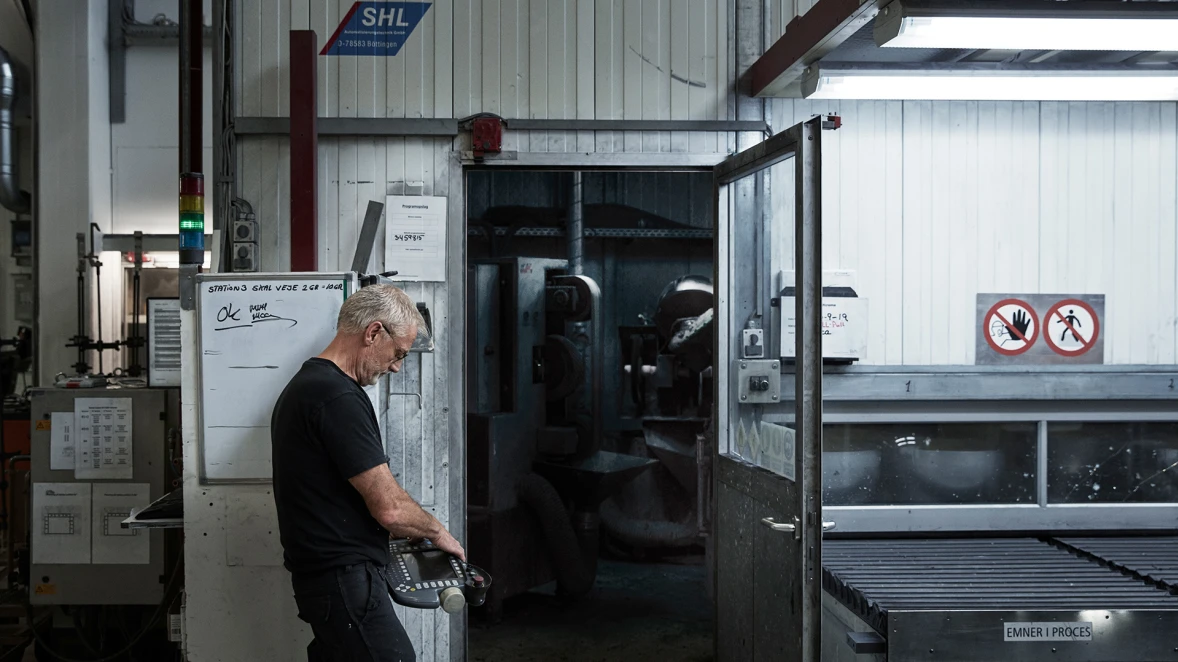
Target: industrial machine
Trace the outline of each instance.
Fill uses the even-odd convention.
[[[613,538],[633,548],[680,548],[701,544],[708,533],[711,510],[711,439],[713,323],[714,295],[710,278],[687,274],[668,283],[658,297],[650,324],[618,327],[627,404],[624,415],[639,425],[643,435],[631,452],[659,459],[659,466],[621,489],[617,495],[602,504],[603,525]]]
[[[1140,662],[1178,658],[1178,538],[1172,535],[1178,519],[1178,424],[1165,380],[1147,370],[1122,377],[1103,366],[1089,373],[1046,371],[1001,375],[1002,392],[989,391],[985,371],[965,371],[952,377],[883,367],[829,370],[824,379],[823,518],[837,525],[822,542],[822,659],[906,662],[917,660],[1072,660],[1082,662]],[[1058,397],[1081,379],[1087,383],[1080,400]],[[925,395],[900,402],[893,394],[909,388]],[[790,419],[774,411],[765,418],[789,425]],[[783,380],[784,397],[792,397],[789,380]],[[945,379],[957,380],[953,390],[944,388]]]
[[[172,461],[178,454],[178,391],[113,385],[105,388],[41,388],[30,391],[32,419],[28,565],[15,576],[28,588],[28,601],[35,607],[61,611],[70,627],[61,636],[51,627],[37,635],[59,654],[107,637],[104,630],[125,623],[129,640],[135,631],[155,629],[158,640],[166,645],[166,630],[158,618],[176,596],[183,576],[178,569],[182,552],[178,537],[170,531],[124,528],[123,521],[169,491],[179,474]]]
[[[1178,659],[1178,538],[1101,538],[1060,536],[1045,538],[1010,538],[875,540],[841,540],[824,542],[823,659],[904,662],[915,660],[986,660],[999,659],[1026,662],[1048,659],[1113,662],[1137,662]]]
[[[473,262],[469,268],[468,394],[467,455],[468,540],[470,557],[481,559],[497,579],[487,595],[487,608],[494,619],[504,599],[556,579],[560,592],[574,596],[587,592],[594,583],[598,545],[599,507],[604,499],[655,463],[653,459],[602,450],[599,412],[601,357],[599,306],[601,294],[594,280],[570,273],[566,260],[521,257]]]
[[[395,602],[408,607],[422,609],[432,609],[441,608],[448,613],[458,613],[468,604],[472,606],[481,606],[492,583],[489,573],[437,548],[429,540],[417,543],[406,540],[391,540],[389,545],[391,560],[389,581],[397,583],[392,586],[390,594]]]

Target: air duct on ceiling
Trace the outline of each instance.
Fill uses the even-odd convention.
[[[18,142],[15,121],[18,98],[18,87],[17,66],[4,49],[0,47],[0,204],[18,214],[28,213],[31,207],[31,195],[20,188]]]

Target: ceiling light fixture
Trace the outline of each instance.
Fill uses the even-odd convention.
[[[995,2],[962,4],[897,0],[880,10],[875,19],[874,32],[876,43],[882,47],[952,49],[1043,50],[1178,51],[1178,12],[1167,7],[1167,3],[1115,3],[1065,2],[1025,3]]]
[[[1011,100],[1034,101],[1178,101],[1178,70],[1170,68],[1159,71],[1028,70],[974,69],[889,69],[885,68],[829,67],[819,65],[811,69],[802,82],[803,97],[811,99],[918,100]]]

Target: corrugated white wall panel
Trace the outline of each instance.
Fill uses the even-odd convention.
[[[443,0],[433,3],[396,57],[318,57],[318,100],[322,117],[465,117],[482,111],[510,118],[559,119],[681,119],[721,120],[732,118],[728,24],[733,0]],[[352,4],[341,0],[264,0],[241,4],[237,35],[237,110],[243,116],[286,116],[289,112],[289,29],[315,29],[320,47],[328,41]],[[637,151],[649,152],[723,152],[728,140],[722,134],[695,132],[602,133],[557,131],[524,133],[508,130],[505,149],[535,152]]]
[[[823,267],[857,270],[859,294],[871,299],[867,364],[971,364],[975,359],[975,295],[980,292],[1105,294],[1107,314],[1102,323],[1107,363],[1174,363],[1178,355],[1178,250],[1175,233],[1178,187],[1177,104],[1169,103],[884,102],[878,101],[817,102],[771,100],[773,126],[780,129],[819,113],[835,112],[843,116],[843,129],[824,134],[823,187]]]
[[[766,35],[769,39],[767,47],[777,41],[784,33],[790,21],[799,16],[803,15],[816,4],[818,0],[767,0]]]
[[[456,17],[452,0],[435,0],[396,57],[319,57],[317,76],[318,103],[321,117],[450,117],[453,113],[453,39],[459,25],[467,16]],[[238,113],[247,116],[285,116],[289,114],[289,31],[293,29],[315,30],[319,49],[327,43],[354,3],[343,0],[259,0],[238,3],[239,18],[235,37],[238,65],[235,70]]]
[[[460,118],[479,112],[492,112],[508,118],[553,119],[728,119],[730,83],[727,30],[729,0],[598,0],[594,2],[567,0],[456,0],[454,24],[454,114]],[[716,135],[661,132],[517,132],[508,129],[505,149],[538,152],[609,151],[654,152],[719,152]]]

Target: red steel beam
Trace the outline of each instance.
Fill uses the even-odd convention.
[[[311,30],[292,30],[290,34],[290,178],[291,204],[290,220],[291,246],[291,272],[312,272],[318,270],[317,224],[317,58],[318,54],[316,33]]]
[[[783,35],[749,68],[752,96],[779,96],[785,87],[801,77],[806,67],[834,49],[849,38],[876,15],[881,5],[886,4],[887,0],[819,0],[808,12],[793,19],[788,25]]]

